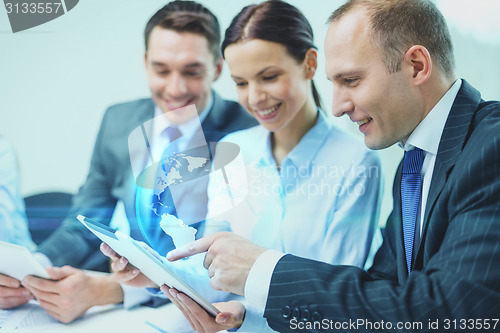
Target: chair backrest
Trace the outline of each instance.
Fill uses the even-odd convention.
[[[33,240],[37,245],[47,238],[54,230],[58,228],[67,215],[71,206],[73,194],[62,192],[48,192],[29,196],[25,198],[26,212],[30,232]]]

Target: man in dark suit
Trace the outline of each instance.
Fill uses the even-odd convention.
[[[330,265],[266,250],[230,234],[216,234],[197,241],[184,249],[175,250],[168,255],[170,260],[208,250],[205,261],[213,288],[245,295],[250,304],[261,308],[270,326],[281,332],[300,330],[312,331],[462,331],[499,330],[500,296],[500,179],[497,174],[500,167],[500,102],[484,102],[476,89],[455,76],[452,44],[445,20],[432,2],[425,0],[351,0],[332,13],[325,44],[327,74],[333,85],[333,115],[348,115],[364,135],[366,145],[373,149],[382,149],[398,142],[405,151],[405,157],[398,169],[393,186],[394,206],[383,233],[384,241],[369,272],[355,267]],[[241,307],[229,304],[220,305],[222,312],[213,320],[185,295],[166,287],[162,288],[185,313],[195,328],[208,332],[215,329],[237,327],[243,315]]]
[[[162,138],[166,126],[176,127],[184,137],[192,137],[197,130],[196,122],[200,123],[207,142],[217,141],[228,133],[255,125],[255,120],[237,103],[223,100],[212,90],[211,85],[218,78],[222,68],[222,59],[220,55],[220,29],[217,19],[207,8],[193,1],[173,1],[162,8],[150,19],[145,30],[145,64],[152,97],[110,107],[105,113],[95,145],[87,180],[75,196],[70,214],[60,227],[37,250],[43,254],[56,266],[71,265],[48,270],[52,278],[60,281],[47,281],[29,276],[23,283],[51,315],[63,322],[69,322],[82,315],[90,306],[122,302],[124,298],[122,289],[118,283],[109,277],[89,277],[81,269],[72,268],[95,269],[104,265],[109,267],[109,261],[99,250],[100,241],[81,225],[75,218],[78,213],[109,225],[118,200],[123,202],[130,227],[131,236],[139,240],[144,239],[136,217],[136,185],[129,154],[129,134],[143,123],[152,147],[161,153],[163,149],[162,144],[174,140]],[[27,301],[24,290],[6,291],[6,296],[19,296]],[[196,106],[197,114],[177,111],[192,104]],[[202,192],[200,197],[190,197],[191,201],[196,200],[201,208],[206,202]],[[142,156],[147,157],[146,145]]]

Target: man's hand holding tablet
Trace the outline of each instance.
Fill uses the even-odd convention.
[[[169,269],[158,257],[152,254],[136,241],[124,234],[118,231],[79,215],[77,218],[83,224],[93,233],[110,247],[116,253],[126,258],[130,264],[136,267],[157,286],[166,285],[181,291],[190,297],[206,310],[210,314],[214,316],[219,312],[214,306],[207,301]]]
[[[100,249],[102,253],[111,259],[111,268],[114,275],[114,279],[120,283],[125,284],[129,286],[135,287],[150,288],[160,288],[137,268],[128,262],[127,258],[120,255],[116,252],[106,243],[102,243]],[[148,245],[144,244],[145,248]]]
[[[22,305],[26,303],[34,298],[30,291],[23,287],[20,282],[26,275],[33,275],[45,278],[49,278],[49,276],[44,268],[38,263],[29,250],[21,246],[16,245],[4,242],[0,242],[0,309],[8,309]]]
[[[111,268],[114,274],[114,278],[120,283],[125,284],[132,287],[159,288],[155,283],[142,273],[134,266],[129,263],[127,259],[116,252],[106,243],[102,243],[100,248],[102,253],[111,259]],[[165,233],[172,237],[175,246],[178,247],[195,240],[196,229],[195,229],[184,224],[183,221],[169,214],[165,214],[162,219],[159,225]],[[145,243],[143,242],[138,242],[144,249],[148,251],[154,256],[160,260],[160,255]]]
[[[0,274],[0,309],[8,309],[16,307],[22,305],[26,303],[30,300],[34,299],[33,295],[28,290],[21,286],[20,281],[6,275]]]

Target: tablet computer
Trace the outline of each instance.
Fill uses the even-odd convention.
[[[26,275],[31,275],[47,279],[51,279],[43,266],[38,262],[30,251],[25,247],[1,241],[0,242],[0,274],[6,275],[21,281]]]
[[[119,231],[97,222],[91,220],[79,214],[76,218],[95,235],[100,239],[107,244],[116,252],[125,258],[151,280],[159,286],[164,284],[174,288],[187,295],[195,301],[211,315],[216,316],[220,311],[200,295],[191,287],[182,280],[173,272],[160,260],[143,248],[139,243],[129,236]]]

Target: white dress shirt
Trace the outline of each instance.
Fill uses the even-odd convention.
[[[420,209],[418,214],[419,228],[417,228],[418,234],[414,235],[417,237],[421,234],[423,226],[423,222],[429,190],[439,145],[445,125],[447,119],[453,103],[461,86],[461,79],[458,79],[415,129],[408,138],[405,143],[398,143],[406,152],[415,148],[420,148],[424,153],[424,159],[421,170],[422,184],[422,192]],[[439,135],[428,135],[431,133],[439,133]]]
[[[404,147],[405,150],[409,150],[415,147],[422,149],[425,155],[421,173],[423,178],[422,195],[422,203],[421,207],[420,220],[422,220],[424,215],[426,202],[429,191],[433,170],[441,136],[450,110],[461,86],[461,80],[458,79],[415,129],[409,137]],[[271,278],[275,267],[285,253],[271,249],[261,254],[252,267],[247,278],[244,291],[248,303],[264,312],[269,290]],[[429,135],[429,133],[438,133],[435,135]]]
[[[163,111],[157,106],[155,106],[153,127],[151,141],[151,147],[153,156],[156,161],[160,159],[165,148],[170,142],[168,137],[165,132],[168,127],[173,126],[178,128],[182,135],[183,140],[180,140],[178,150],[183,151],[190,140],[199,128],[200,124],[205,120],[213,104],[213,98],[211,94],[206,107],[200,112],[198,116],[191,119],[184,123],[178,124],[172,124],[164,115]]]

